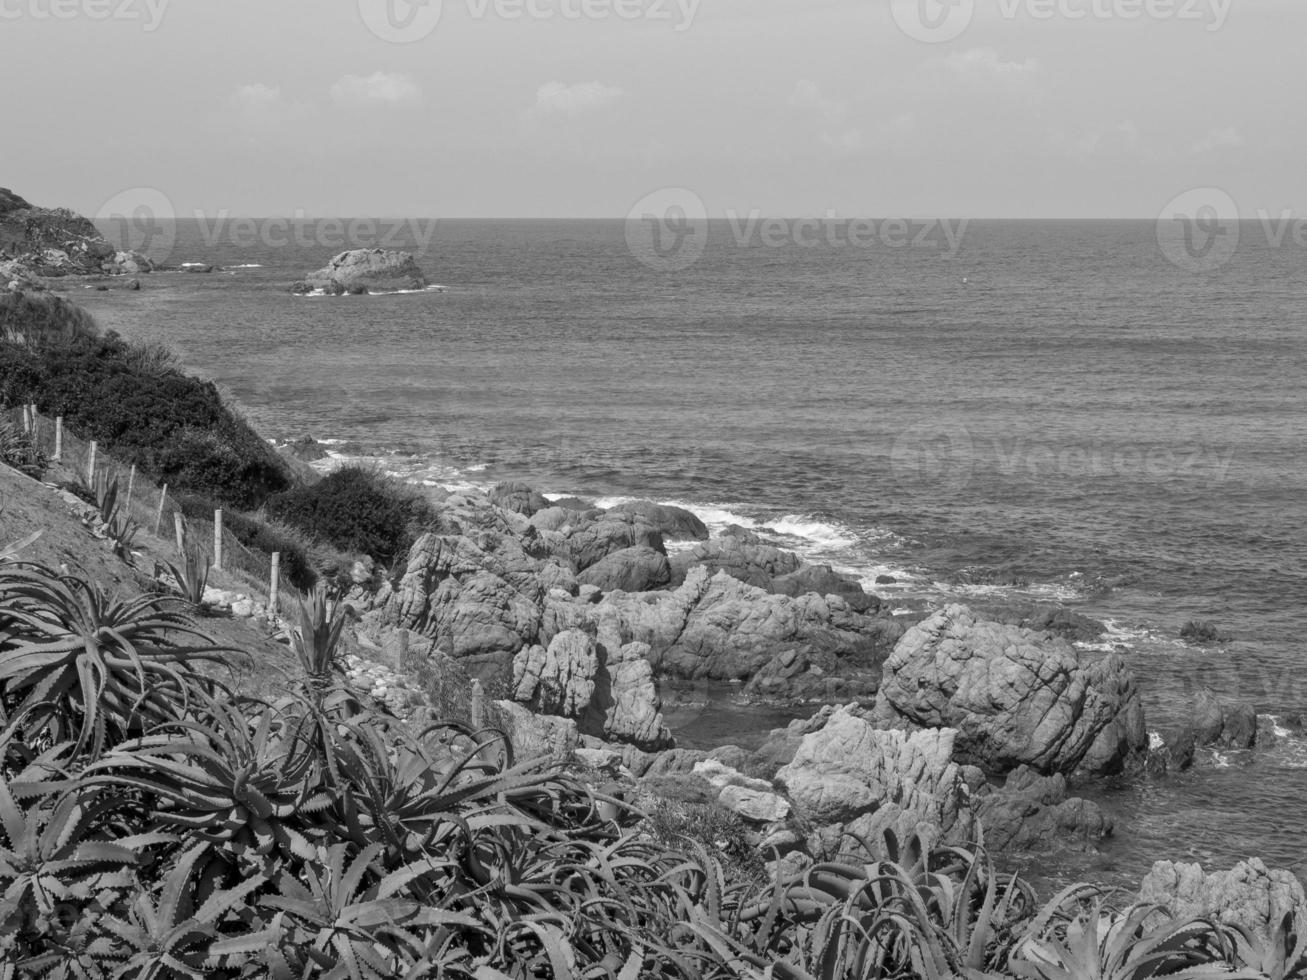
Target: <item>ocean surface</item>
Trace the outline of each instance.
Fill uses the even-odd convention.
[[[810,558],[856,573],[897,607],[1020,599],[1061,602],[1110,625],[1102,650],[1121,649],[1142,682],[1151,730],[1179,721],[1200,687],[1257,704],[1263,745],[1251,753],[1202,753],[1196,770],[1174,778],[1091,791],[1117,817],[1117,834],[1098,851],[1030,862],[1035,876],[1135,883],[1154,859],[1198,861],[1213,870],[1252,855],[1307,874],[1307,741],[1290,734],[1288,720],[1307,706],[1307,254],[1291,245],[1276,248],[1250,227],[1227,266],[1197,275],[1168,260],[1151,222],[972,222],[954,246],[939,229],[919,247],[853,240],[846,225],[796,241],[714,221],[701,257],[680,270],[629,245],[625,221],[371,222],[342,237],[340,223],[179,222],[148,244],[159,258],[216,265],[214,273],[146,275],[141,293],[78,291],[104,328],[173,347],[192,370],[215,381],[266,436],[332,439],[340,456],[367,456],[420,485],[463,487],[521,478],[546,492],[609,501],[638,496],[690,506],[713,525],[748,524]],[[438,291],[342,298],[290,296],[286,287],[351,244],[413,248]],[[710,692],[710,709],[680,709],[671,716],[684,745],[751,740],[783,716],[739,705],[727,688]],[[1188,620],[1211,620],[1231,641],[1207,646],[1181,641]]]

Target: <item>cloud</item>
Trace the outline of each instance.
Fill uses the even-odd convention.
[[[345,107],[379,103],[396,105],[418,103],[422,97],[421,87],[409,76],[378,71],[369,76],[346,75],[333,84],[330,91],[333,101],[339,106]]]
[[[232,101],[238,106],[252,108],[274,106],[282,102],[280,87],[272,86],[261,83],[255,83],[240,86],[232,96]]]
[[[789,106],[813,115],[818,123],[822,141],[829,147],[842,150],[856,150],[864,144],[864,137],[861,130],[847,125],[849,110],[847,103],[826,97],[816,82],[804,79],[799,81],[787,101]]]
[[[1245,142],[1242,136],[1236,128],[1232,126],[1221,129],[1214,129],[1195,144],[1192,149],[1194,153],[1199,154],[1209,153],[1217,150],[1242,147]]]
[[[980,47],[961,52],[955,52],[934,62],[965,81],[990,80],[1018,81],[1027,79],[1039,73],[1040,65],[1036,59],[1030,58],[1020,62],[1002,60],[994,48]]]
[[[1140,130],[1132,120],[1124,120],[1108,126],[1076,132],[1055,131],[1050,135],[1054,147],[1069,156],[1083,158],[1133,154],[1140,146]]]
[[[551,82],[541,85],[537,91],[536,103],[532,111],[537,115],[560,114],[572,117],[611,106],[622,98],[624,93],[620,87],[610,86],[595,81],[569,85],[559,82]]]

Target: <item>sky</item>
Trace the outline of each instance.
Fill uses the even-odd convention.
[[[625,217],[640,200],[667,187],[691,189],[712,217],[750,214],[852,218],[900,216],[1156,218],[1174,198],[1194,188],[1219,188],[1248,216],[1307,213],[1307,128],[1302,121],[1304,0],[418,0],[61,0],[0,0],[0,83],[7,94],[0,146],[0,182],[35,203],[99,215],[110,202],[144,194],[181,216]]]

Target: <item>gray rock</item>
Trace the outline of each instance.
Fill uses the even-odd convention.
[[[947,729],[912,732],[877,730],[867,721],[842,708],[834,712],[823,729],[804,736],[793,761],[779,771],[776,780],[806,817],[823,828],[821,835],[827,846],[837,844],[844,833],[856,834],[874,842],[886,828],[903,834],[923,825],[936,828],[943,839],[956,844],[974,839],[975,823],[969,801],[970,791],[960,767],[952,761],[956,732]]]
[[[529,518],[539,512],[549,508],[549,501],[541,494],[532,488],[522,483],[499,483],[489,492],[489,499],[494,505],[525,516]]]
[[[694,514],[683,508],[646,501],[629,501],[608,509],[608,514],[626,514],[634,516],[638,521],[659,531],[666,541],[706,541],[709,537],[708,527]]]
[[[699,544],[687,551],[676,553],[672,558],[674,581],[683,581],[691,569],[700,566],[707,568],[711,574],[723,572],[745,584],[770,590],[775,579],[798,572],[803,564],[793,553],[765,544],[752,532],[737,530]]]
[[[997,776],[1025,764],[1042,773],[1081,771],[1091,775],[1117,773],[1143,759],[1148,743],[1141,700],[1130,673],[1119,656],[1090,660],[1064,641],[1015,627],[981,621],[965,606],[953,605],[908,630],[887,661],[875,709],[877,723],[891,727],[957,728],[957,758]]]
[[[292,286],[292,291],[301,292],[320,290],[337,294],[362,290],[376,292],[424,289],[428,286],[428,280],[410,253],[376,248],[346,251],[335,256],[325,268],[307,275],[303,281]]]
[[[578,574],[577,580],[580,584],[594,586],[606,592],[614,591],[641,592],[656,590],[670,584],[671,573],[667,555],[648,547],[635,547],[616,552],[607,556]]]
[[[977,813],[985,832],[986,845],[997,851],[1019,850],[1025,852],[1069,846],[1085,847],[1111,833],[1115,822],[1097,805],[1090,801],[1070,797],[1066,780],[1062,774],[1042,776],[1027,767],[1021,767],[1010,774],[1003,787],[995,789],[985,787],[979,795]]]
[[[1264,939],[1272,933],[1286,913],[1296,911],[1300,918],[1307,913],[1307,900],[1302,885],[1291,871],[1269,870],[1259,858],[1240,863],[1228,871],[1205,873],[1200,865],[1164,861],[1156,863],[1142,882],[1139,901],[1164,906],[1179,921],[1202,916],[1213,917],[1224,923],[1244,927]]]
[[[836,595],[842,598],[854,611],[862,613],[874,613],[879,611],[882,605],[879,598],[866,592],[859,582],[848,576],[837,573],[828,565],[804,565],[796,571],[774,578],[768,590],[775,593],[797,597],[807,594]]]

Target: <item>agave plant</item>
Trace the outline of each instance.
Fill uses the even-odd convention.
[[[1234,942],[1230,931],[1218,922],[1202,918],[1180,922],[1165,918],[1154,925],[1161,908],[1141,903],[1117,914],[1097,899],[1072,919],[1059,913],[1057,898],[1037,920],[1031,936],[1020,945],[1010,964],[1017,976],[1047,980],[1141,980],[1152,977],[1199,978],[1225,978],[1229,980],[1259,980],[1261,972],[1233,968]]]
[[[171,610],[159,597],[139,597],[125,601],[109,597],[101,588],[75,575],[60,575],[38,565],[0,565],[0,623],[6,623],[7,642],[0,643],[0,691],[9,720],[0,738],[4,742],[19,734],[31,745],[44,738],[59,743],[75,735],[76,752],[98,756],[109,739],[122,739],[182,715],[195,691],[212,685],[194,671],[196,660],[218,661],[223,650],[194,628],[190,620]],[[196,646],[173,646],[173,634],[202,641]]]
[[[43,476],[48,465],[48,458],[34,443],[30,435],[10,421],[0,420],[0,463],[6,464],[35,479],[39,479]]]
[[[247,703],[214,700],[197,720],[175,721],[108,754],[85,769],[82,784],[140,791],[159,801],[153,817],[161,826],[183,831],[228,859],[279,857],[306,860],[315,855],[314,845],[305,832],[316,833],[307,816],[323,811],[331,800],[322,790],[316,758],[292,735],[288,735],[270,707],[248,719]]]
[[[1239,966],[1264,976],[1269,980],[1300,980],[1307,977],[1307,934],[1302,933],[1296,909],[1285,913],[1269,936],[1263,938],[1246,927],[1235,925],[1230,926],[1232,938],[1235,944],[1234,961]]]
[[[0,562],[4,562],[12,559],[16,556],[24,549],[37,541],[44,534],[44,529],[38,529],[37,531],[18,541],[8,545],[0,546]]]
[[[383,875],[373,866],[382,846],[373,844],[352,855],[349,845],[338,844],[319,850],[300,876],[284,871],[276,880],[276,892],[260,898],[260,905],[281,913],[268,929],[215,943],[210,952],[216,958],[237,958],[262,953],[286,976],[320,975],[365,980],[402,975],[399,970],[420,961],[426,944],[419,938],[421,930],[458,930],[471,935],[485,928],[473,916],[425,906],[404,894],[409,883],[426,872],[425,863]]]
[[[204,596],[211,567],[211,558],[199,548],[186,548],[184,556],[184,560],[180,566],[169,563],[165,563],[175,583],[178,595],[193,611],[202,612],[204,608]]]

